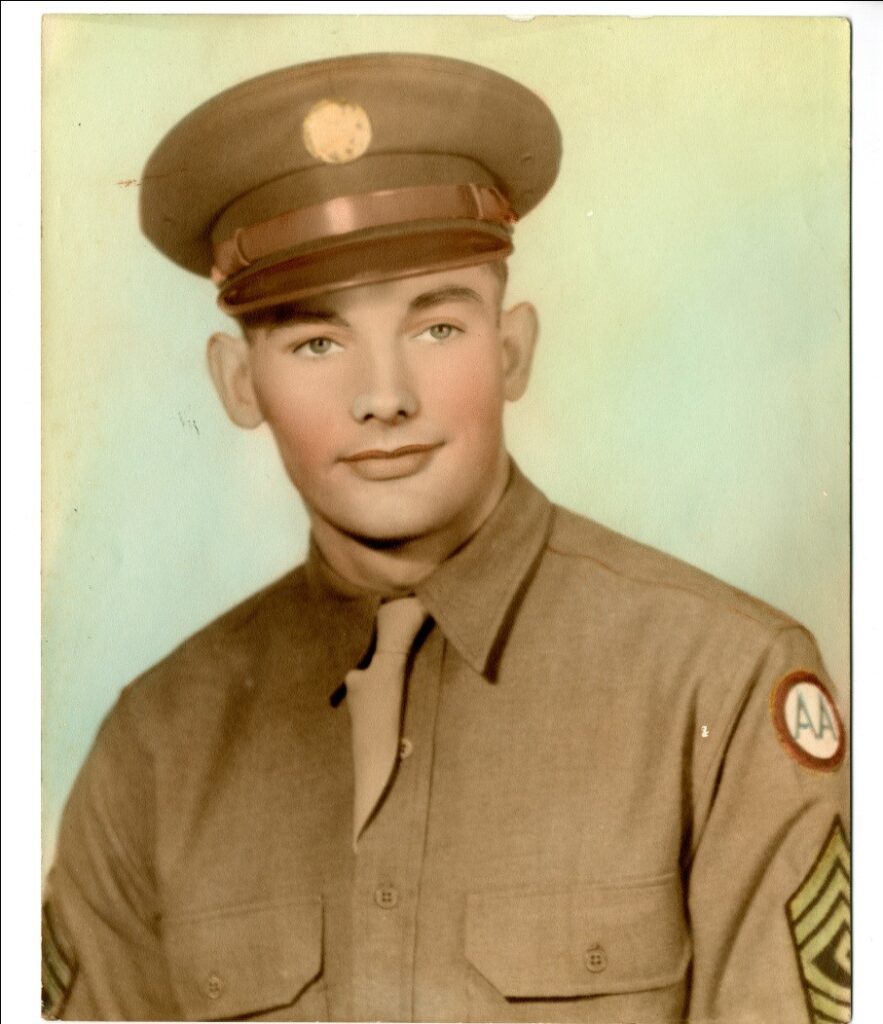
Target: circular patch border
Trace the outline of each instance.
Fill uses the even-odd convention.
[[[775,684],[770,696],[770,709],[778,740],[789,755],[801,765],[814,771],[832,772],[838,769],[843,762],[846,747],[844,725],[837,705],[827,687],[814,673],[804,670],[797,670],[786,675]],[[819,758],[804,750],[791,735],[785,716],[785,707],[788,696],[795,685],[805,682],[809,683],[820,690],[833,713],[838,731],[838,747],[829,758]]]

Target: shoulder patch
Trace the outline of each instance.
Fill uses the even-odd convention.
[[[770,709],[777,735],[783,747],[794,760],[805,767],[821,771],[834,771],[841,765],[845,752],[845,732],[841,717],[831,694],[817,676],[805,670],[797,670],[783,677],[775,684],[770,697]]]
[[[76,971],[76,965],[64,952],[57,939],[49,904],[43,906],[42,919],[42,967],[41,972],[42,994],[42,1015],[48,1019],[57,1018],[62,1011],[72,986]]]
[[[815,1024],[850,1021],[851,999],[851,866],[848,842],[839,816],[834,822],[818,856],[800,886],[788,901],[786,911],[794,944],[810,1019]]]

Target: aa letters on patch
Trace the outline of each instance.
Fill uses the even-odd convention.
[[[792,758],[805,767],[822,771],[835,771],[842,762],[845,751],[845,733],[841,717],[831,694],[819,678],[811,672],[801,670],[790,673],[778,681],[772,692],[770,703],[773,720],[780,742]]]

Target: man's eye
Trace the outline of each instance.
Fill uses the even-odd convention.
[[[298,353],[308,357],[315,357],[324,356],[339,347],[337,343],[326,337],[317,337],[308,340],[298,345],[295,350]]]
[[[439,323],[431,326],[422,333],[426,335],[433,341],[443,341],[448,340],[461,332],[458,328],[450,324],[444,323]]]

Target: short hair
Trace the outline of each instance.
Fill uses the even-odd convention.
[[[488,265],[498,278],[501,285],[501,302],[508,280],[508,262],[504,259],[500,259],[492,262]]]
[[[297,302],[287,302],[240,314],[235,319],[247,339],[249,331],[262,327],[277,327],[285,323],[292,318],[292,314],[297,307]],[[501,308],[508,279],[508,265],[505,259],[499,259],[486,264],[500,282],[499,301]]]

